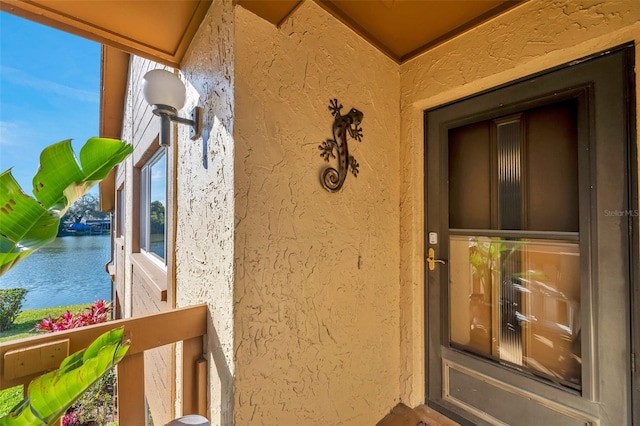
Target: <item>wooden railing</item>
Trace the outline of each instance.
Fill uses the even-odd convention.
[[[144,351],[177,342],[183,341],[182,358],[182,410],[184,414],[199,414],[207,417],[207,365],[203,357],[203,337],[207,332],[207,308],[205,304],[139,317],[110,321],[106,323],[0,343],[0,390],[19,385],[26,385],[38,375],[56,368],[67,355],[85,348],[97,337],[108,330],[124,326],[126,335],[131,341],[131,345],[126,355],[117,366],[118,388],[118,412],[119,424],[130,426],[145,425],[146,417],[144,379]]]

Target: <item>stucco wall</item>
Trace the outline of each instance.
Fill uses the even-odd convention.
[[[205,302],[211,307],[207,349],[210,366],[210,400],[212,424],[354,424],[374,424],[400,399],[412,406],[424,402],[424,191],[423,110],[640,38],[640,1],[532,0],[400,66],[394,63],[311,2],[305,2],[279,29],[226,0],[215,0],[184,61],[182,75],[188,87],[189,103],[184,111],[197,104],[205,107],[203,138],[190,142],[186,127],[179,127],[177,162],[176,306]],[[331,135],[332,118],[327,107],[334,96],[347,108],[355,107],[364,112],[362,143],[349,140],[351,152],[361,164],[358,178],[349,175],[342,191],[331,195],[320,186],[318,176],[325,165],[316,147]]]
[[[212,424],[231,424],[234,364],[233,357],[233,329],[232,308],[234,243],[233,239],[234,217],[234,143],[233,139],[234,113],[234,53],[233,14],[231,0],[215,0],[208,12],[183,62],[182,77],[186,80],[188,99],[182,114],[187,114],[195,104],[204,107],[203,134],[197,141],[190,141],[187,125],[178,128],[177,189],[176,271],[176,303],[177,307],[203,303],[209,304],[209,324],[206,344],[209,364],[209,393]]]
[[[236,370],[234,424],[305,425],[373,425],[398,401],[399,347],[399,92],[398,66],[312,2],[306,2],[279,29],[238,6],[235,10],[235,214],[235,292],[234,297]],[[329,100],[336,97],[344,106],[343,114],[354,106],[364,112],[362,143],[349,139],[350,153],[360,162],[360,173],[356,179],[350,173],[341,191],[333,195],[320,186],[319,175],[325,164],[317,147],[330,136],[333,119],[328,108]]]
[[[401,136],[402,192],[401,196],[402,216],[401,224],[402,338],[402,400],[412,404],[422,403],[424,396],[424,289],[424,187],[423,183],[424,163],[423,111],[479,92],[607,49],[634,40],[636,44],[636,58],[640,57],[638,47],[640,40],[640,2],[633,0],[531,0],[486,23],[439,46],[401,66]],[[640,92],[635,97],[640,100]]]

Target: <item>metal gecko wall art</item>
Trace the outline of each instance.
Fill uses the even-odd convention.
[[[363,136],[360,124],[363,118],[363,113],[353,107],[346,115],[341,115],[340,112],[344,105],[338,103],[338,99],[330,100],[329,109],[334,117],[332,129],[333,133],[333,139],[328,139],[322,143],[319,147],[322,156],[327,163],[330,158],[337,158],[337,169],[330,166],[326,167],[322,172],[320,178],[322,186],[329,192],[336,192],[340,190],[343,185],[350,167],[353,175],[357,177],[359,170],[359,165],[355,158],[349,154],[347,139],[347,135],[360,142]]]

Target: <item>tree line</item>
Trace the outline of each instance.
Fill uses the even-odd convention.
[[[76,201],[67,211],[62,217],[58,226],[58,236],[63,235],[72,224],[80,224],[83,220],[92,219],[104,220],[110,218],[110,213],[100,211],[99,202],[99,197],[90,193],[87,193]]]

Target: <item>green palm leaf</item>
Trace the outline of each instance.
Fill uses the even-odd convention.
[[[29,385],[27,395],[9,414],[0,419],[0,426],[38,426],[43,424],[51,425],[66,412],[83,393],[110,369],[114,367],[125,355],[129,348],[129,342],[124,340],[124,328],[120,327],[105,333],[98,337],[87,349],[74,353],[63,360],[59,369],[45,374],[33,380]]]
[[[52,241],[56,236],[60,219],[71,205],[95,184],[106,177],[110,170],[132,152],[132,146],[119,140],[103,138],[90,138],[80,150],[80,162],[76,159],[69,140],[62,141],[46,147],[42,152],[40,158],[40,167],[33,180],[33,190],[35,199],[25,194],[8,170],[0,174],[0,276],[33,252]]]

